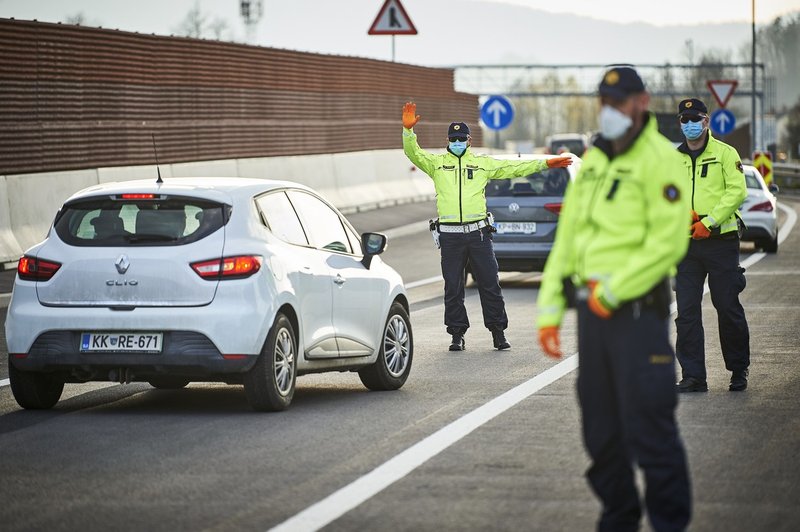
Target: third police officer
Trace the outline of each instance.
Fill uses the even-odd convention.
[[[687,182],[691,187],[692,224],[690,228],[691,239],[687,255],[679,265],[676,280],[676,294],[678,315],[675,321],[677,330],[676,354],[682,369],[682,379],[678,384],[678,392],[698,392],[707,391],[702,314],[703,287],[707,275],[712,302],[717,312],[720,343],[726,368],[731,372],[730,391],[746,390],[750,354],[748,324],[738,295],[745,287],[744,269],[739,266],[738,208],[746,197],[746,183],[739,155],[734,148],[714,138],[708,130],[709,118],[706,105],[700,99],[690,98],[679,102],[678,117],[682,131],[686,139],[678,148],[683,160]]]

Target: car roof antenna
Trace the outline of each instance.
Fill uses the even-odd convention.
[[[157,179],[156,183],[159,184],[163,184],[163,180],[160,171],[159,163],[158,161],[156,145],[154,133],[151,133],[152,140],[153,144],[155,158],[157,169]]]

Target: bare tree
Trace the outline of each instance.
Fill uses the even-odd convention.
[[[74,14],[67,17],[64,22],[67,24],[76,25],[87,25],[87,18],[83,12],[79,12]]]
[[[198,2],[196,1],[194,5],[189,11],[183,20],[175,31],[176,34],[194,38],[203,38],[208,23],[208,18],[201,10]]]

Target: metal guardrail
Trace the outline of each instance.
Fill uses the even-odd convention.
[[[779,187],[789,189],[800,189],[800,164],[773,163],[773,167],[774,181]]]

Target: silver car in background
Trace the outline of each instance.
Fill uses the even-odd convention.
[[[490,181],[485,191],[488,211],[493,214],[497,231],[493,236],[494,248],[500,271],[538,271],[542,270],[552,247],[564,195],[567,185],[575,176],[580,168],[581,160],[573,154],[563,154],[573,157],[573,164],[566,168],[554,168],[522,177]],[[555,155],[512,155],[504,158],[518,160],[547,159]]]
[[[778,192],[778,185],[771,184],[768,188],[757,168],[745,164],[744,171],[748,195],[739,209],[743,221],[746,226],[741,240],[754,242],[756,247],[768,253],[776,253],[778,248],[777,200],[774,194]]]

